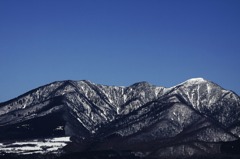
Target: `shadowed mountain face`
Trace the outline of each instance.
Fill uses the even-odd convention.
[[[198,155],[238,153],[239,147],[238,141],[240,136],[240,97],[233,92],[225,90],[216,84],[201,78],[195,78],[170,88],[158,87],[145,82],[136,83],[128,87],[106,86],[92,83],[88,81],[67,81],[55,82],[35,89],[7,102],[0,104],[0,153],[7,153],[30,154],[35,153],[58,153],[62,152],[73,153],[73,152],[82,153],[93,151],[104,152],[109,150],[119,152],[131,152],[131,155],[147,157],[158,157],[181,156],[188,157],[194,155]],[[20,150],[19,151],[19,147],[24,147]]]

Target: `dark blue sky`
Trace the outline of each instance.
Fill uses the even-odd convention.
[[[0,102],[8,100],[36,87],[58,80],[70,79],[75,80],[87,79],[95,83],[111,85],[122,85],[126,86],[139,81],[147,81],[156,85],[170,87],[193,77],[201,77],[215,82],[225,88],[240,93],[240,0],[137,0],[22,0],[0,0]]]

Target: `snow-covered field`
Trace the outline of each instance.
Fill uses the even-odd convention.
[[[70,139],[70,137],[60,137],[56,138],[50,138],[44,139],[38,140],[40,139],[32,140],[20,141],[0,143],[0,153],[4,152],[5,153],[9,153],[26,154],[40,153],[42,154],[51,152],[52,153],[58,153],[60,149],[67,145],[67,143],[71,142]]]

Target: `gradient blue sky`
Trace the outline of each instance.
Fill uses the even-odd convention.
[[[68,79],[77,80],[87,79],[95,83],[110,85],[122,85],[127,86],[139,81],[147,81],[156,85],[170,87],[193,77],[201,77],[216,82],[224,88],[232,90],[240,95],[240,0],[100,0],[0,0],[0,102],[8,100],[39,86],[55,81]]]

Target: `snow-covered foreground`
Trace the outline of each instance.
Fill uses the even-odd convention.
[[[56,138],[51,138],[43,139],[39,140],[39,139],[32,140],[20,141],[11,142],[0,143],[0,153],[4,152],[5,153],[10,153],[25,154],[42,153],[40,154],[46,153],[50,153],[48,152],[54,153],[58,153],[58,151],[62,148],[67,145],[67,143],[71,142],[70,139],[70,137],[60,137]]]

